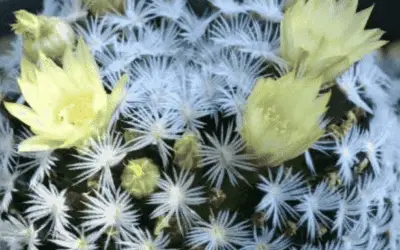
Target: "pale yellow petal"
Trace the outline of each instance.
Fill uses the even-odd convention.
[[[75,127],[71,124],[65,123],[57,123],[59,124],[53,123],[49,123],[51,124],[45,124],[48,126],[42,127],[37,127],[35,128],[31,127],[32,132],[45,138],[52,140],[65,140],[71,136],[69,135],[75,131]]]
[[[82,145],[87,139],[91,138],[92,134],[92,128],[90,127],[85,127],[87,128],[82,128],[80,129],[76,128],[72,134],[60,145],[61,148],[65,148],[78,147]]]
[[[58,141],[49,140],[40,136],[33,136],[21,142],[18,146],[18,151],[21,152],[42,151],[54,149],[59,148],[62,142]]]
[[[14,103],[6,102],[4,102],[5,107],[9,113],[27,125],[34,128],[40,129],[40,128],[45,126],[43,122],[40,119],[40,118],[33,110],[26,106]]]
[[[81,84],[87,84],[89,85],[97,91],[104,91],[104,89],[101,83],[101,79],[98,67],[94,58],[85,42],[82,37],[81,37],[78,42],[76,49],[76,53],[75,55],[78,62],[84,67],[80,70],[83,70],[86,74],[87,78],[87,82]]]
[[[109,121],[114,113],[117,107],[120,103],[122,99],[125,94],[125,86],[128,80],[128,76],[127,75],[123,75],[116,84],[112,92],[108,97],[107,108],[106,112],[102,112],[99,118],[98,123],[102,125],[103,126],[107,126],[108,123],[109,125]]]
[[[51,85],[55,86],[65,94],[66,92],[71,93],[77,92],[76,88],[69,78],[65,71],[61,68],[52,60],[46,56],[42,53],[39,54],[40,74],[41,76],[45,75],[49,80],[48,81],[50,82],[39,82],[39,84]]]
[[[68,48],[65,52],[63,59],[63,68],[65,72],[70,80],[71,83],[74,84],[74,87],[80,90],[84,90],[86,85],[86,81],[87,81],[85,72],[84,67],[84,65],[78,61],[75,57],[73,53],[72,48]]]
[[[372,6],[359,12],[355,15],[353,20],[351,20],[354,25],[358,26],[360,30],[364,29],[371,14],[373,10],[374,6]]]
[[[53,79],[48,75],[43,73],[38,73],[37,76],[37,82],[38,98],[39,98],[43,99],[41,101],[45,107],[49,109],[50,110],[54,110],[58,105],[66,93],[60,87],[61,84],[67,84],[69,83],[64,80],[66,79],[56,79],[58,80]],[[58,81],[58,83],[54,82]]]
[[[128,81],[128,75],[126,74],[124,74],[118,81],[113,89],[109,99],[109,104],[112,110],[113,109],[115,109],[117,105],[118,106],[122,99],[125,94],[125,87]]]
[[[41,104],[40,98],[39,98],[38,94],[37,85],[34,83],[30,82],[25,79],[21,78],[20,77],[17,81],[20,88],[21,92],[25,99],[25,100],[31,107],[33,109],[37,112],[38,111],[37,108],[40,108]]]
[[[72,125],[66,124],[53,124],[49,121],[45,120],[31,109],[26,106],[14,103],[4,102],[5,107],[9,113],[18,119],[22,122],[29,126],[34,133],[40,135],[40,136],[49,140],[65,140],[73,129]]]
[[[20,67],[21,75],[21,79],[23,79],[25,81],[32,82],[32,83],[36,81],[36,66],[25,57],[24,56],[21,60]]]

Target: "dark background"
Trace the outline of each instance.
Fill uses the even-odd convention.
[[[375,3],[375,7],[368,24],[368,28],[380,28],[387,32],[386,33],[383,39],[391,41],[400,39],[400,0],[359,0],[359,9],[363,9]],[[10,33],[9,25],[14,21],[13,13],[12,12],[19,9],[25,9],[32,12],[38,12],[41,8],[42,0],[0,0],[0,36],[5,35]],[[189,0],[195,6],[200,6],[205,0]]]

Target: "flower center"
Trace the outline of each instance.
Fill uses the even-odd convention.
[[[72,96],[68,98],[63,102],[63,106],[59,110],[58,117],[57,117],[60,122],[64,122],[69,123],[73,125],[79,125],[83,124],[89,120],[92,120],[94,115],[94,111],[92,107],[92,98],[88,95],[81,95],[79,96]]]

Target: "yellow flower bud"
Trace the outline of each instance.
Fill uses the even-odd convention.
[[[12,25],[12,27],[15,33],[23,36],[23,47],[24,55],[28,57],[33,62],[37,62],[39,55],[39,51],[43,53],[47,56],[53,59],[61,58],[63,55],[67,47],[73,46],[75,39],[75,35],[73,29],[67,22],[55,17],[49,17],[41,15],[35,15],[24,10],[15,11],[16,23]]]
[[[174,160],[175,164],[184,169],[192,169],[196,167],[199,160],[199,153],[198,140],[197,136],[193,133],[192,132],[188,132],[183,135],[180,139],[175,142],[174,149],[175,154],[174,155]]]
[[[297,0],[293,5],[286,10],[284,17],[281,23],[281,53],[284,60],[299,73],[314,77],[322,76],[324,82],[330,81],[337,77],[356,61],[360,59],[365,55],[382,46],[388,42],[379,40],[384,33],[381,29],[377,29],[365,30],[365,25],[372,11],[372,7],[356,13],[358,0],[307,0]]]
[[[90,11],[94,14],[103,15],[107,13],[108,12],[117,12],[121,13],[123,12],[125,8],[124,4],[124,0],[83,0],[83,1]]]
[[[163,230],[170,227],[170,217],[161,216],[157,219],[153,234],[156,236],[161,235],[159,234],[163,232]]]
[[[324,128],[321,127],[321,120],[327,108],[327,104],[330,97],[330,93],[325,94],[318,96],[322,80],[321,78],[314,78],[304,77],[300,79],[295,77],[295,72],[290,72],[280,78],[275,80],[271,78],[259,79],[247,100],[245,107],[243,119],[243,124],[240,132],[250,152],[254,154],[261,162],[261,163],[271,167],[279,165],[285,161],[296,157],[302,153],[321,137],[324,133]]]
[[[19,104],[5,102],[5,107],[9,113],[29,126],[36,135],[23,141],[19,145],[19,151],[37,151],[64,148],[80,147],[86,143],[88,139],[105,132],[112,116],[124,93],[125,85],[128,79],[126,74],[121,78],[109,96],[105,90],[102,84],[97,64],[84,41],[80,38],[75,53],[70,49],[66,50],[63,60],[63,68],[59,67],[56,63],[40,52],[37,65],[23,58],[21,62],[21,76],[18,80],[18,84],[25,99],[30,107]]]
[[[16,34],[31,36],[31,38],[35,39],[39,38],[40,34],[41,23],[37,15],[31,13],[25,10],[18,10],[20,11],[15,11],[14,14],[16,19],[16,23],[11,25],[12,28]]]
[[[147,196],[154,192],[155,189],[160,178],[160,174],[158,168],[150,159],[146,158],[138,158],[140,159],[135,159],[128,162],[123,171],[121,178],[121,185],[124,189],[135,197],[140,198]]]

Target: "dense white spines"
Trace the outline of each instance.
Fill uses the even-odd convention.
[[[115,237],[118,242],[121,238],[133,233],[135,227],[138,223],[138,212],[134,207],[132,200],[129,194],[119,189],[108,188],[101,193],[95,192],[95,196],[91,196],[85,195],[87,202],[83,202],[87,208],[82,212],[84,213],[82,227],[89,231],[89,232],[95,230],[97,237],[106,232],[107,232],[107,239],[106,243],[109,243],[110,237]],[[114,230],[117,232],[115,233],[108,233]]]
[[[256,208],[257,211],[264,211],[265,215],[268,219],[272,219],[273,227],[282,228],[290,218],[294,218],[298,216],[296,210],[288,202],[299,200],[298,199],[307,193],[307,189],[301,173],[293,174],[291,169],[287,170],[286,171],[282,165],[278,170],[275,177],[269,169],[267,177],[260,176],[261,182],[256,186],[265,194]]]
[[[76,29],[77,33],[83,37],[85,41],[89,46],[95,55],[101,55],[105,52],[106,48],[110,45],[115,41],[116,37],[115,38],[116,30],[112,27],[107,25],[107,19],[102,17],[94,16],[84,21],[83,24],[77,24]]]
[[[152,106],[148,108],[143,108],[133,111],[132,116],[134,118],[132,121],[128,121],[130,131],[137,133],[137,136],[133,140],[131,150],[138,150],[151,145],[156,146],[164,166],[167,166],[172,149],[170,145],[167,144],[166,140],[176,140],[183,131],[183,125],[174,121],[178,118],[178,114],[175,111],[169,110],[162,113]]]
[[[11,249],[20,249],[24,247],[28,250],[38,250],[42,244],[39,238],[39,231],[42,229],[37,229],[30,220],[26,220],[25,218],[18,214],[14,216],[9,215],[7,219],[5,220],[0,219],[0,239]]]
[[[251,155],[244,152],[244,143],[238,134],[233,131],[233,125],[232,123],[227,126],[226,133],[224,128],[220,129],[222,135],[219,139],[215,134],[213,136],[206,134],[208,140],[211,145],[202,145],[199,152],[201,159],[199,166],[204,167],[209,167],[204,175],[211,184],[217,188],[222,186],[224,179],[228,178],[229,182],[234,186],[238,184],[238,179],[247,182],[241,171],[254,171],[253,165],[251,162]]]
[[[167,247],[170,241],[169,237],[165,234],[161,232],[161,233],[156,236],[152,235],[149,230],[135,229],[133,233],[133,235],[126,237],[127,238],[123,240],[119,242],[118,241],[118,246],[123,250],[141,250],[145,249],[160,250],[167,250]]]
[[[71,211],[67,204],[66,199],[66,194],[67,190],[59,191],[55,185],[50,184],[48,189],[44,184],[38,184],[33,191],[33,194],[29,195],[30,199],[26,203],[29,205],[25,211],[26,216],[30,221],[35,222],[41,219],[45,219],[43,226],[50,224],[50,230],[54,236],[55,235],[65,233],[65,229],[66,231],[70,225],[69,218],[70,220],[70,216],[67,211]]]
[[[291,245],[289,240],[283,235],[280,236],[276,238],[274,236],[275,233],[274,230],[270,230],[268,227],[264,226],[259,230],[258,231],[256,227],[254,227],[253,232],[253,239],[246,244],[246,246],[242,247],[241,250],[267,249],[275,250],[286,249]]]
[[[321,225],[326,227],[330,227],[331,219],[324,213],[331,211],[336,211],[340,197],[335,191],[328,187],[327,182],[322,182],[316,186],[314,191],[312,191],[308,194],[303,195],[300,199],[300,203],[296,206],[296,210],[301,214],[298,224],[300,225],[305,224],[307,225],[307,235],[311,240],[315,239],[320,229]]]
[[[195,177],[188,172],[181,171],[178,175],[174,170],[173,180],[165,174],[165,179],[160,180],[158,186],[163,191],[152,194],[148,203],[157,206],[151,214],[152,218],[163,217],[168,221],[172,216],[176,219],[180,230],[183,234],[185,228],[192,225],[195,220],[199,220],[200,217],[190,206],[200,205],[206,202],[204,195],[203,187],[199,186],[195,187],[191,187]]]
[[[112,130],[101,136],[89,140],[88,144],[78,150],[78,154],[73,155],[79,161],[68,166],[71,170],[81,171],[81,173],[77,175],[77,184],[88,179],[93,177],[97,174],[99,174],[99,187],[105,188],[114,186],[114,183],[111,169],[121,163],[126,156],[129,150],[127,144],[123,142],[122,134],[118,134]]]
[[[237,215],[236,213],[232,214],[228,211],[221,211],[214,217],[210,217],[209,222],[201,221],[198,222],[198,226],[193,227],[187,234],[187,245],[193,248],[200,247],[201,246],[208,250],[215,250],[222,249],[233,250],[238,248],[236,247],[244,247],[247,243],[247,241],[249,234],[248,226],[246,221],[236,222]]]
[[[256,13],[257,14],[261,17],[269,21],[279,23],[283,18],[284,13],[283,12],[283,8],[287,1],[288,0],[244,0],[243,3],[244,6],[247,11]]]
[[[0,195],[2,196],[0,200],[0,212],[5,211],[7,212],[11,201],[12,201],[13,192],[14,192],[18,191],[15,186],[17,178],[18,178],[20,173],[14,170],[12,171],[6,166],[0,166]]]
[[[96,242],[98,241],[98,235],[94,233],[90,234],[89,234],[82,229],[78,230],[77,228],[73,228],[75,232],[67,232],[63,234],[58,236],[57,238],[51,240],[53,243],[60,247],[60,249],[65,250],[94,250],[98,249]]]
[[[216,0],[202,1],[206,6],[202,11],[195,8],[199,1],[167,0],[124,0],[124,11],[87,16],[87,7],[82,0],[45,0],[42,15],[59,16],[73,26],[76,33],[86,41],[100,68],[101,80],[107,92],[111,92],[122,75],[127,73],[129,80],[120,104],[110,122],[125,132],[124,136],[112,134],[92,139],[89,144],[75,152],[60,150],[17,154],[15,137],[21,134],[17,125],[12,130],[7,117],[1,116],[0,137],[0,203],[1,207],[0,240],[12,249],[20,249],[25,246],[30,250],[41,248],[39,238],[46,248],[53,243],[62,249],[91,250],[107,247],[121,249],[142,249],[165,250],[172,246],[179,249],[201,247],[208,250],[265,248],[278,250],[290,248],[290,232],[297,224],[297,234],[304,232],[307,237],[300,247],[295,240],[292,249],[359,250],[398,249],[400,240],[399,174],[400,168],[400,127],[397,105],[400,95],[399,79],[389,78],[379,67],[379,58],[375,54],[367,55],[336,79],[338,84],[329,87],[342,89],[350,103],[367,112],[348,132],[336,137],[329,132],[305,153],[305,159],[294,159],[292,166],[266,170],[253,168],[258,163],[247,152],[238,133],[241,126],[243,109],[258,77],[282,75],[287,66],[280,56],[279,26],[284,14],[286,0]],[[163,165],[164,177],[158,182],[158,189],[146,202],[132,198],[118,188],[124,161],[145,156]],[[11,43],[10,50],[0,56],[0,97],[11,101],[18,92],[17,79],[22,52],[22,38],[18,36]],[[190,172],[180,171],[172,163],[173,143],[189,130],[199,137],[200,162]],[[242,218],[243,207],[236,207],[227,213],[230,200],[248,202],[234,192],[242,188],[247,195],[263,195],[245,206],[263,216],[254,228],[252,237],[246,222],[234,222]],[[139,228],[138,208],[143,206],[144,218],[164,220],[153,232]],[[210,187],[228,197],[219,206],[214,204],[214,194],[207,198]],[[176,246],[175,232],[179,234],[186,246]],[[220,209],[205,222],[211,206]],[[332,120],[340,117],[328,117],[320,123],[323,128]],[[213,121],[224,128],[213,133]],[[14,216],[25,210],[27,219]],[[198,184],[201,175],[207,180]],[[83,212],[83,216],[76,216],[76,212]],[[311,172],[303,171],[307,166]]]
[[[355,126],[350,129],[350,130],[343,138],[335,140],[336,145],[334,151],[339,157],[336,165],[339,167],[339,174],[344,184],[349,185],[353,178],[355,163],[356,165],[359,161],[357,154],[361,152],[362,148],[361,140],[363,135],[359,127]]]
[[[111,13],[107,14],[106,18],[108,25],[116,28],[122,30],[126,30],[128,31],[136,28],[140,29],[147,25],[149,21],[153,19],[155,15],[153,8],[146,0],[125,0],[125,11],[123,15]]]

